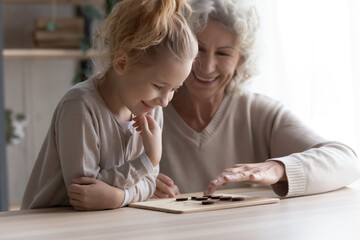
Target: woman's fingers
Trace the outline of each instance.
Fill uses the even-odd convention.
[[[247,182],[269,184],[274,184],[280,181],[286,181],[286,176],[285,169],[284,165],[280,162],[274,161],[268,161],[263,163],[247,164],[237,164],[230,168],[226,169],[219,175],[215,179],[210,182],[209,186],[205,189],[204,194],[209,195],[213,193],[217,188],[230,182]]]
[[[205,190],[204,193],[204,195],[210,195],[219,187],[226,184],[227,182],[226,178],[224,178],[223,174],[221,174],[214,179],[213,179]]]
[[[257,175],[256,175],[251,171],[243,171],[242,169],[234,168],[229,168],[231,169],[226,169],[219,175],[214,179],[213,179],[205,190],[203,195],[210,195],[218,188],[223,185],[225,185],[231,182],[245,182],[256,181],[257,179]]]

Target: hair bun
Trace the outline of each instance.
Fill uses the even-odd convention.
[[[186,17],[191,14],[191,9],[186,0],[123,0],[115,5],[112,11],[104,21],[103,25],[98,35],[98,40],[101,49],[106,50],[111,62],[118,52],[126,53],[135,57],[144,54],[148,49],[161,43],[166,39],[173,43],[169,45],[173,53],[180,59],[197,53],[197,42],[195,37],[187,24]],[[178,55],[184,54],[181,52],[190,52],[182,57]]]

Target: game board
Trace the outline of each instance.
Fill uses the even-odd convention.
[[[130,203],[129,206],[131,207],[152,210],[161,211],[171,213],[186,213],[216,210],[234,208],[250,206],[266,204],[276,203],[280,202],[278,198],[259,197],[254,197],[236,194],[220,194],[223,196],[239,197],[243,197],[245,199],[241,201],[224,201],[216,199],[210,199],[216,202],[209,205],[203,205],[202,201],[192,200],[190,196],[187,201],[177,201],[176,198],[157,199],[153,199],[143,202]],[[199,195],[193,195],[199,197]]]

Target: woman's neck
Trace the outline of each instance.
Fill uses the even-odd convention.
[[[115,118],[119,121],[130,121],[132,116],[130,111],[121,100],[121,98],[119,98],[119,94],[118,92],[120,80],[118,75],[111,69],[109,69],[101,78],[97,80],[97,87],[100,94],[109,109],[113,114]]]
[[[195,131],[200,132],[208,125],[213,117],[220,106],[225,94],[220,94],[204,99],[202,99],[189,92],[185,85],[176,93],[172,101],[172,105],[173,105],[175,109],[181,117],[187,124],[189,126]]]

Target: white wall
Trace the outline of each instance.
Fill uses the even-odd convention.
[[[295,114],[320,135],[330,140],[337,140],[347,144],[360,154],[360,129],[359,125],[360,115],[360,1],[354,0],[257,0],[262,24],[262,46],[260,66],[260,74],[253,81],[252,89],[270,96],[281,101]]]
[[[25,138],[17,145],[8,145],[7,150],[9,185],[9,199],[11,204],[19,204],[30,173],[51,121],[52,114],[57,104],[60,99],[71,85],[71,81],[74,75],[75,69],[75,60],[51,60],[47,59],[39,60],[30,59],[24,60],[4,60],[4,69],[5,75],[4,79],[5,91],[5,107],[11,109],[16,113],[25,113],[28,119]]]

